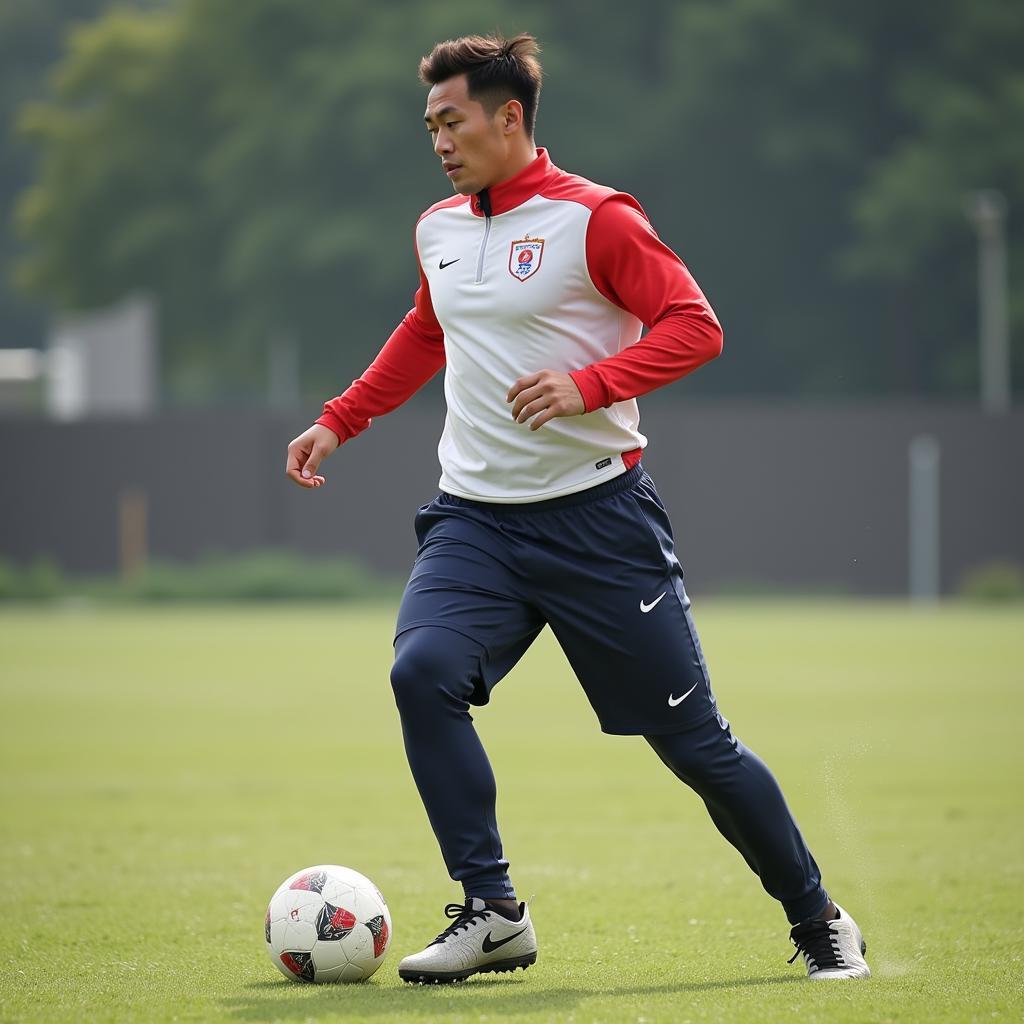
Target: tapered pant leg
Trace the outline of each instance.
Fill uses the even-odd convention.
[[[821,885],[820,872],[789,809],[775,777],[759,757],[732,735],[728,722],[718,715],[694,729],[676,733],[645,737],[666,766],[702,798],[718,831],[737,849],[760,880],[766,891],[782,904],[791,923],[797,923],[819,914],[829,898]]]
[[[406,631],[398,637],[391,681],[401,718],[403,735],[409,765],[451,877],[463,884],[466,895],[484,898],[515,898],[495,818],[496,788],[492,770],[469,713],[469,701],[480,676],[481,648],[477,643],[447,628],[426,626]]]

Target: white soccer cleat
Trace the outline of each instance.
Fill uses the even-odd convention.
[[[803,954],[809,979],[816,980],[866,978],[870,977],[870,970],[865,959],[866,943],[858,926],[849,914],[836,904],[839,917],[831,921],[817,920],[802,922],[792,928],[790,937],[797,951],[789,962],[793,962],[799,954]]]
[[[406,957],[399,963],[399,976],[405,981],[427,983],[459,982],[476,973],[509,972],[532,965],[537,960],[537,943],[527,904],[520,903],[520,920],[511,921],[487,907],[483,899],[471,898],[464,904],[448,904],[444,913],[454,921],[421,952]]]

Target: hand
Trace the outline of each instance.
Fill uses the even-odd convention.
[[[339,446],[339,440],[332,430],[320,424],[315,424],[289,443],[286,467],[286,475],[298,485],[307,488],[321,487],[325,482],[325,477],[317,474],[320,463]]]
[[[505,401],[513,402],[512,415],[517,423],[524,423],[533,418],[529,429],[536,430],[552,418],[585,414],[585,403],[578,388],[570,375],[550,370],[543,370],[537,373],[518,379],[509,390]]]

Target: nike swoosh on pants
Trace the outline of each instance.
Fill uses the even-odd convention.
[[[678,698],[674,698],[670,693],[668,700],[669,707],[676,707],[686,699],[696,688],[699,684],[698,680],[688,691]]]

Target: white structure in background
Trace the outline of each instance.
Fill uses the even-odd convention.
[[[25,348],[0,348],[0,412],[25,414],[38,411],[40,382],[45,372],[45,356],[40,350]]]
[[[106,309],[62,317],[51,335],[45,362],[47,412],[54,418],[67,421],[96,416],[142,417],[153,413],[157,405],[158,381],[158,348],[156,307],[152,298],[136,295]]]

